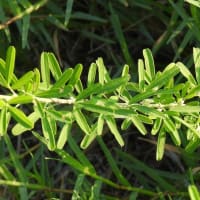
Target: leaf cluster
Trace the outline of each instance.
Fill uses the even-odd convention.
[[[34,135],[47,145],[50,150],[62,149],[66,142],[72,126],[75,122],[83,132],[83,138],[81,142],[81,148],[87,148],[97,136],[101,136],[104,132],[104,125],[106,124],[120,146],[124,145],[123,137],[120,133],[118,123],[118,119],[122,119],[121,129],[125,130],[132,124],[136,127],[141,134],[145,136],[148,132],[154,135],[158,135],[157,151],[156,156],[158,160],[162,159],[166,135],[169,135],[175,145],[180,146],[183,142],[184,148],[187,152],[192,152],[197,148],[200,135],[199,124],[199,85],[200,81],[199,60],[200,50],[195,47],[193,53],[195,64],[195,78],[184,64],[180,62],[176,63],[171,63],[165,67],[163,71],[156,72],[153,57],[149,48],[143,51],[144,59],[138,59],[138,82],[132,82],[128,65],[125,65],[120,78],[111,78],[103,62],[103,58],[98,58],[96,62],[91,64],[87,78],[86,86],[84,87],[81,79],[81,75],[83,68],[82,64],[77,64],[74,69],[69,68],[62,72],[57,60],[53,54],[45,52],[41,54],[41,74],[37,68],[28,72],[18,79],[14,73],[15,59],[15,48],[11,46],[8,49],[5,61],[1,59],[0,72],[1,84],[9,93],[0,95],[1,117],[1,122],[5,125],[1,127],[1,135],[6,135],[8,125],[11,117],[18,123],[12,129],[13,135],[18,135],[30,129]],[[29,112],[28,116],[19,108],[22,105],[32,104],[32,109],[29,108]],[[37,121],[41,121],[42,135],[34,131],[34,125]],[[175,78],[179,73],[184,77],[183,82],[176,84]],[[181,131],[186,129],[187,134],[180,136]],[[57,129],[58,123],[63,129],[59,132]]]

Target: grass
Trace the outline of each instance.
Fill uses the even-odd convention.
[[[30,131],[16,137],[10,134],[15,121],[29,127],[33,125],[22,115],[19,110],[29,114],[31,108],[23,105],[1,109],[0,123],[4,125],[0,129],[2,137],[1,144],[0,179],[1,199],[81,199],[85,200],[102,199],[109,200],[124,199],[198,199],[199,181],[199,141],[198,134],[199,118],[196,112],[199,108],[198,96],[194,96],[199,92],[198,49],[194,50],[194,68],[192,53],[192,47],[199,47],[200,40],[199,27],[199,12],[198,1],[155,1],[133,0],[89,1],[58,0],[58,2],[42,0],[34,1],[23,0],[15,2],[0,1],[0,58],[6,58],[6,49],[12,43],[17,49],[16,77],[20,77],[35,66],[41,61],[42,69],[41,80],[50,85],[53,78],[58,82],[51,94],[38,93],[42,99],[49,95],[58,96],[57,86],[64,84],[68,81],[65,77],[69,77],[70,82],[76,89],[79,101],[94,95],[101,89],[98,85],[93,90],[92,86],[84,93],[84,89],[99,79],[101,84],[108,83],[103,89],[110,91],[120,85],[115,94],[124,90],[123,85],[127,78],[109,82],[113,78],[121,76],[121,71],[126,77],[128,68],[122,66],[126,63],[130,66],[130,73],[133,81],[139,81],[139,90],[134,83],[127,86],[130,94],[125,90],[122,101],[129,99],[133,104],[139,102],[144,103],[144,107],[134,107],[138,113],[138,118],[123,121],[124,130],[120,131],[121,119],[114,122],[112,118],[104,118],[100,114],[98,120],[98,137],[93,133],[92,137],[88,138],[86,133],[95,130],[95,121],[97,114],[88,114],[98,109],[97,113],[110,114],[114,110],[122,115],[113,105],[117,100],[111,98],[104,107],[93,107],[89,104],[78,104],[82,110],[75,113],[76,125],[71,124],[63,129],[61,115],[49,109],[49,115],[54,116],[54,120],[46,119],[43,112],[44,108],[42,103],[37,102],[39,115],[45,118],[41,120],[42,126],[39,122],[35,123],[35,128],[33,135]],[[161,126],[162,120],[157,120],[154,125],[154,118],[148,118],[152,113],[156,116],[161,114],[145,107],[152,95],[155,101],[162,99],[163,104],[173,101],[175,97],[181,101],[181,97],[186,98],[187,108],[178,107],[168,111],[169,117],[164,123],[165,129],[175,133],[169,134],[161,131],[158,136],[155,136]],[[5,80],[10,86],[13,78],[13,62],[14,51],[10,51],[7,55]],[[60,80],[61,73],[58,68],[53,68],[54,74],[50,73],[46,67],[50,63],[55,61],[52,53],[43,53],[40,61],[39,56],[43,50],[53,51],[62,67],[61,71],[68,69]],[[31,80],[38,81],[38,70],[28,73],[23,81],[16,86],[15,90],[26,84]],[[179,63],[180,74],[175,67],[161,74],[155,72],[164,70],[165,66],[172,61],[176,62],[181,61],[184,65]],[[151,91],[156,86],[169,88],[168,93]],[[104,61],[109,67],[105,70],[101,59],[97,60],[97,64],[91,64],[98,56],[102,56]],[[59,141],[60,150],[55,148],[59,138],[53,134],[63,132],[62,136]],[[1,88],[1,94],[9,94],[10,88]],[[175,75],[174,79],[165,86],[165,80]],[[149,50],[142,50],[147,47],[152,49],[155,65]],[[44,136],[49,138],[50,142],[46,147]],[[94,77],[98,70],[102,70],[99,77]],[[52,62],[45,64],[47,56]],[[37,116],[32,116],[31,121],[36,121]],[[30,100],[17,99],[21,103]],[[95,102],[106,103],[99,100],[95,98]],[[146,91],[145,80],[149,85]],[[124,142],[119,138],[122,133]],[[186,112],[184,120],[182,118],[184,111]],[[55,120],[60,121],[55,127]],[[145,73],[146,66],[149,77]],[[65,91],[71,91],[69,86]],[[175,145],[181,142],[181,147]],[[46,133],[43,137],[41,130]],[[143,51],[144,61],[141,59]],[[75,73],[71,70],[75,66]],[[79,78],[82,70],[81,82]],[[151,133],[151,126],[155,127]],[[75,65],[80,62],[84,65]],[[86,75],[89,70],[91,75]],[[10,126],[6,126],[10,120]],[[135,127],[129,125],[135,123]],[[139,66],[139,75],[137,76]]]

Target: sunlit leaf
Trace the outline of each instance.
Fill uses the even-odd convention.
[[[33,127],[33,123],[22,111],[15,107],[9,106],[8,105],[8,109],[11,114],[12,117],[20,124],[25,127],[29,129],[32,129]]]
[[[109,128],[111,132],[112,133],[119,144],[120,146],[124,146],[124,141],[121,135],[118,130],[115,120],[111,117],[107,116],[106,119],[106,123],[107,123]]]
[[[10,46],[7,51],[6,58],[6,71],[4,72],[6,72],[5,76],[6,74],[6,79],[9,85],[11,81],[14,73],[15,61],[16,51],[14,47],[12,46]]]
[[[158,161],[162,159],[163,158],[165,146],[166,134],[165,132],[161,130],[158,135],[158,140],[156,150],[156,160],[158,160]]]
[[[71,125],[70,123],[66,123],[61,130],[59,135],[57,143],[57,147],[58,149],[62,149],[66,143],[68,138],[68,136],[70,133],[71,129]]]

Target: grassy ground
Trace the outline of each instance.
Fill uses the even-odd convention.
[[[199,47],[200,41],[200,15],[199,8],[182,0],[174,1],[156,0],[113,0],[109,1],[105,0],[76,1],[70,0],[47,1],[43,0],[33,1],[25,0],[21,1],[0,1],[0,19],[2,26],[0,24],[0,57],[5,58],[7,47],[11,44],[17,48],[17,59],[16,74],[21,75],[39,65],[41,51],[50,51],[54,52],[64,70],[69,67],[73,67],[78,63],[82,63],[84,67],[83,71],[87,73],[90,63],[102,56],[110,74],[114,77],[119,76],[125,63],[129,65],[133,79],[137,79],[137,60],[142,57],[142,50],[147,47],[152,50],[157,70],[162,70],[168,63],[180,61],[193,70],[192,47]],[[63,156],[59,156],[61,152],[51,152],[29,132],[16,138],[10,134],[0,141],[1,150],[0,155],[0,199],[70,199],[93,200],[97,199],[114,200],[121,199],[125,200],[144,199],[162,199],[185,200],[189,198],[187,185],[195,183],[199,188],[199,150],[194,151],[191,155],[184,152],[183,148],[175,147],[169,137],[165,149],[165,155],[161,161],[156,161],[156,152],[157,138],[149,134],[144,137],[132,126],[127,130],[122,132],[126,144],[122,149],[109,133],[109,129],[105,127],[104,136],[96,140],[85,150],[80,149],[81,131],[78,127],[74,126],[64,150],[85,166],[93,166],[99,176],[90,175],[84,170],[77,170],[75,166],[68,163]],[[36,124],[37,132],[41,129],[40,124]],[[87,76],[84,76],[82,82],[87,82]],[[182,81],[181,75],[176,81],[178,83]],[[32,10],[28,9],[31,5],[35,5]],[[150,126],[146,128],[150,133]]]

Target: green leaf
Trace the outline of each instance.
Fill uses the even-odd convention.
[[[97,135],[97,132],[96,127],[95,125],[92,129],[92,130],[91,134],[87,135],[86,134],[82,140],[80,145],[82,149],[84,149],[88,148],[91,143],[93,142]]]
[[[93,62],[90,66],[88,74],[87,83],[88,87],[89,86],[95,82],[97,67],[98,66],[94,63]]]
[[[106,71],[103,60],[100,56],[96,61],[97,67],[98,67],[99,77],[99,83],[103,85],[104,84],[105,76],[105,69]]]
[[[83,68],[82,64],[77,64],[75,67],[72,75],[69,82],[70,85],[75,86],[78,81],[80,78]]]
[[[162,119],[160,118],[156,118],[156,119],[152,128],[151,133],[152,135],[156,135],[160,129],[162,123]]]
[[[126,118],[122,123],[121,125],[121,129],[124,130],[128,129],[132,123],[131,119],[130,118]]]
[[[180,70],[180,71],[185,78],[189,81],[189,83],[194,85],[195,86],[197,84],[195,79],[194,78],[192,74],[184,64],[180,62],[179,62],[175,64],[177,65],[175,66],[178,66]]]
[[[28,34],[29,29],[30,25],[30,15],[25,15],[22,20],[23,21],[22,24],[22,48],[25,48],[27,46]]]
[[[179,67],[178,67],[173,63],[171,63],[168,67],[169,68],[168,70],[164,70],[162,74],[158,77],[153,80],[147,87],[146,90],[149,91],[147,90],[155,88],[157,89],[161,88],[163,85],[167,84],[169,80],[179,73],[180,69],[179,71]]]
[[[70,123],[66,123],[62,128],[58,138],[57,144],[57,148],[60,149],[62,149],[66,143],[68,138],[68,136],[70,133],[72,124]]]
[[[44,118],[45,117],[45,113],[44,104],[41,103],[35,99],[34,100],[34,110],[39,114],[40,118]]]
[[[52,53],[48,53],[48,56],[49,68],[52,74],[56,81],[59,80],[60,76],[61,78],[62,73],[58,62],[54,54]]]
[[[133,117],[135,116],[131,117],[131,119],[133,123],[140,132],[142,135],[146,135],[147,133],[147,131],[144,125],[139,119],[138,117]]]
[[[74,1],[73,0],[70,0],[66,1],[65,19],[64,24],[67,28],[70,19],[73,5]]]
[[[72,195],[71,200],[76,200],[80,198],[78,197],[80,197],[82,192],[81,192],[83,187],[84,186],[82,186],[84,182],[85,176],[84,174],[79,174],[76,180],[75,185],[73,190],[73,194]]]
[[[198,84],[200,84],[200,49],[198,48],[193,48],[193,56],[195,67],[196,79]]]
[[[148,115],[152,117],[159,118],[165,118],[164,114],[161,112],[160,112],[156,109],[150,107],[139,105],[132,105],[132,108],[133,110],[137,110],[143,113],[144,114]]]
[[[97,133],[98,135],[102,135],[103,131],[104,123],[104,118],[102,114],[100,114],[98,118],[97,125]]]
[[[51,109],[53,110],[49,109],[48,109],[44,112],[46,112],[48,116],[56,120],[57,121],[63,122],[67,123],[65,122],[71,123],[72,121],[72,116],[71,112],[67,111],[58,111]]]
[[[35,131],[32,131],[32,133],[36,139],[40,140],[39,141],[47,146],[48,145],[48,141],[46,140],[47,139],[42,136],[41,135],[41,134]]]
[[[7,51],[6,56],[6,72],[5,70],[6,75],[5,73],[6,79],[8,84],[10,84],[11,81],[14,73],[15,62],[16,52],[15,48],[12,46],[10,46]]]
[[[103,85],[102,86],[100,90],[99,88],[98,92],[97,90],[98,94],[104,93],[108,93],[113,92],[118,88],[121,86],[125,85],[128,81],[130,79],[129,75],[126,76],[114,79],[109,81]]]
[[[19,79],[13,84],[12,85],[12,89],[22,89],[22,87],[26,85],[30,82],[31,82],[34,76],[34,72],[32,71],[30,71],[26,73]]]
[[[148,49],[144,49],[143,52],[143,54],[144,58],[146,71],[148,75],[150,78],[150,80],[153,80],[155,75],[155,69],[153,56],[151,50],[147,48]]]
[[[7,87],[7,82],[3,76],[4,75],[0,74],[0,85],[4,86],[2,87]]]
[[[51,127],[51,125],[47,117],[44,117],[41,119],[42,127],[43,134],[45,138],[48,142],[47,145],[48,143],[48,148],[50,151],[54,151],[56,149],[55,138],[54,133]]]
[[[32,129],[33,127],[33,122],[20,110],[14,107],[10,106],[8,106],[8,109],[11,114],[12,117],[20,124],[25,127],[29,129]]]
[[[64,86],[71,77],[73,73],[73,69],[72,68],[68,68],[68,69],[63,72],[63,73],[57,81],[52,87],[52,89],[55,88],[59,88]]]
[[[76,108],[73,112],[74,117],[76,121],[79,126],[85,133],[89,135],[90,133],[91,135],[91,129],[85,117],[81,111],[82,110],[77,109]]]
[[[37,91],[40,85],[40,73],[38,69],[36,67],[34,70],[34,76],[32,86],[33,86],[32,91],[35,92]]]
[[[200,133],[197,129],[193,127],[193,124],[190,124],[188,123],[184,120],[177,116],[172,116],[176,121],[184,125],[188,128],[195,134],[197,134],[195,135],[199,137],[197,138],[200,138]]]
[[[77,101],[83,99],[84,99],[93,94],[99,93],[99,90],[103,87],[98,83],[90,85],[88,87],[81,92],[80,92],[76,98]]]
[[[48,60],[48,53],[44,52],[41,54],[40,64],[41,66],[41,72],[42,80],[44,83],[46,88],[48,88],[50,84],[50,72]]]
[[[55,151],[62,159],[61,158],[62,162],[63,162],[67,164],[72,167],[72,168],[82,172],[84,172],[85,167],[77,160],[70,155],[65,151],[60,149],[56,149]]]
[[[12,134],[16,136],[19,135],[28,130],[29,130],[31,129],[24,126],[21,124],[16,124],[12,129]],[[32,113],[28,116],[29,121],[30,120],[34,125],[35,123],[40,117],[38,113],[36,112],[34,112]]]
[[[106,123],[107,123],[109,128],[111,132],[114,136],[117,141],[121,147],[124,146],[124,141],[119,132],[115,121],[112,117],[106,116],[105,119],[106,119]]]
[[[37,93],[36,94],[37,97],[48,98],[53,98],[68,97],[71,95],[73,89],[71,85],[67,85],[69,86],[65,86],[64,88],[52,88],[46,91],[40,91]]]
[[[168,117],[167,117],[163,120],[164,124],[168,130],[172,139],[177,146],[180,146],[181,142],[181,140],[179,134],[173,121]]]
[[[6,134],[7,132],[8,123],[9,123],[7,116],[7,108],[8,107],[4,106],[1,111],[0,118],[0,124],[1,122],[0,131],[0,136],[2,136]]]
[[[200,198],[200,197],[197,187],[194,185],[189,185],[188,188],[189,195],[191,200],[199,200]]]
[[[145,74],[144,67],[144,63],[142,59],[139,59],[138,62],[138,69],[139,83],[139,87],[141,91],[144,91],[145,81]]]
[[[89,198],[89,200],[95,200],[100,199],[101,191],[102,181],[98,180],[97,179],[91,189],[91,194]]]
[[[187,99],[190,99],[196,96],[198,96],[196,97],[200,96],[200,85],[197,85],[197,86],[191,89],[192,90],[187,89],[188,94],[183,98]]]
[[[200,138],[198,138],[195,134],[195,138],[193,135],[193,137],[189,142],[185,148],[185,151],[190,154],[194,153],[194,152],[200,145]]]
[[[164,153],[165,146],[166,134],[165,132],[161,130],[158,135],[158,140],[156,150],[156,159],[157,161],[162,160]]]

